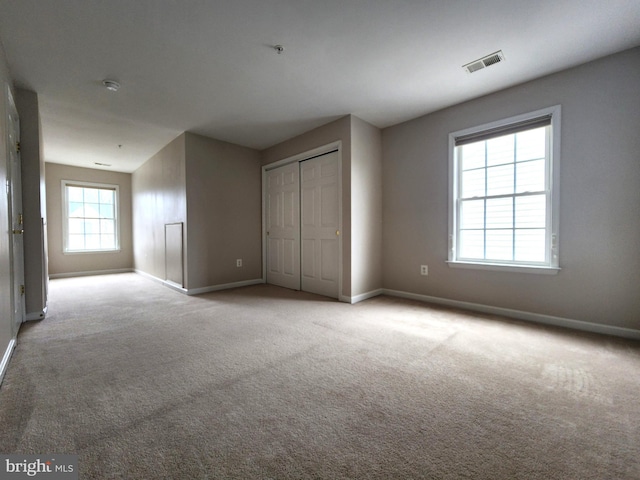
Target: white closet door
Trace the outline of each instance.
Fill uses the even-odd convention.
[[[301,282],[302,290],[331,297],[338,298],[339,288],[339,173],[338,152],[333,152],[300,163],[301,199]]]
[[[21,158],[19,151],[20,133],[19,116],[11,93],[9,93],[8,118],[9,166],[9,176],[7,186],[10,205],[10,228],[12,232],[12,251],[11,266],[13,286],[13,334],[17,335],[18,330],[25,317],[25,295],[23,289],[25,284],[24,269],[24,254],[22,202]]]
[[[267,256],[267,283],[300,290],[300,231],[299,166],[296,162],[267,172],[266,205]]]

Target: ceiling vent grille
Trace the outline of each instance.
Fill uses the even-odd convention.
[[[467,73],[473,73],[477,71],[504,61],[505,59],[503,52],[500,50],[484,57],[480,59],[476,60],[465,65],[463,67]]]

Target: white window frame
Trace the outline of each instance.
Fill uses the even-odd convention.
[[[560,270],[559,263],[559,191],[561,106],[557,105],[551,107],[454,132],[449,134],[449,173],[448,266],[455,268],[466,268],[544,274],[555,274]],[[549,200],[547,204],[546,241],[546,262],[542,263],[513,262],[481,261],[460,260],[458,256],[457,237],[459,233],[459,219],[460,203],[458,196],[460,181],[459,163],[456,157],[456,139],[466,136],[475,135],[492,130],[505,129],[512,125],[532,120],[550,115],[550,126],[548,139],[548,150],[546,171],[547,195]]]
[[[111,253],[115,253],[120,252],[119,190],[119,186],[114,184],[109,184],[97,183],[73,180],[61,180],[62,214],[63,250],[63,254],[68,255],[82,254]],[[69,225],[69,204],[67,190],[68,186],[72,187],[91,188],[106,189],[115,191],[114,199],[115,247],[111,249],[102,249],[70,250],[68,245],[69,237],[68,229]]]

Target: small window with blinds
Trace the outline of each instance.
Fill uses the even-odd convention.
[[[119,251],[118,218],[118,186],[62,180],[64,221],[63,219],[64,253]]]
[[[467,130],[451,133],[450,138],[450,246],[449,261],[451,266],[476,266],[502,269],[507,266],[517,270],[544,271],[558,270],[558,204],[558,181],[560,106],[547,109]]]

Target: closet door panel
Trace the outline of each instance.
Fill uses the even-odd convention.
[[[301,205],[302,273],[301,284],[302,290],[332,297],[338,299],[339,251],[339,201],[338,152],[333,152],[300,163],[301,179]]]
[[[266,208],[267,252],[267,283],[300,290],[300,202],[299,179],[299,163],[292,163],[267,172],[267,187],[265,195]]]

